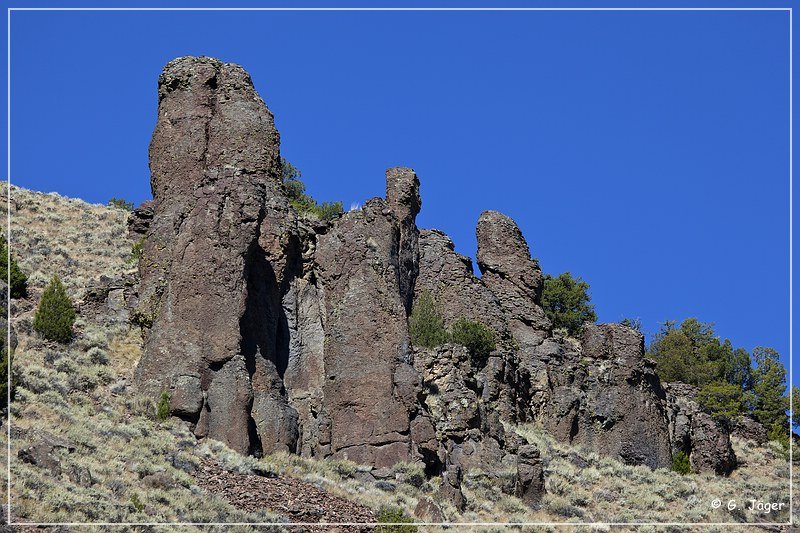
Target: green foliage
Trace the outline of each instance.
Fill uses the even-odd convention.
[[[298,212],[309,213],[326,222],[335,219],[343,213],[343,206],[340,201],[334,202],[325,202],[319,203],[305,192],[305,185],[301,180],[301,172],[288,161],[281,157],[282,171],[282,180],[284,191],[291,204]]]
[[[384,507],[380,509],[377,519],[378,524],[394,524],[392,525],[378,525],[375,529],[375,533],[414,533],[418,531],[417,526],[410,525],[414,523],[414,519],[405,515],[402,509],[395,507]]]
[[[9,251],[5,235],[0,235],[0,279],[10,282],[10,294],[12,299],[23,298],[27,296],[27,277],[22,271],[13,256]]]
[[[466,347],[472,361],[479,364],[486,361],[489,355],[496,347],[494,332],[483,323],[462,318],[454,323],[451,330],[451,339],[453,343]]]
[[[413,307],[411,315],[409,319],[409,330],[412,342],[415,346],[429,348],[434,348],[449,341],[449,335],[445,327],[442,314],[432,296],[428,291],[424,291],[418,298]]]
[[[171,413],[170,406],[170,402],[171,398],[168,392],[164,391],[161,395],[157,405],[156,412],[156,416],[158,420],[165,421],[170,417]]]
[[[33,321],[33,329],[49,340],[66,343],[72,339],[72,327],[75,321],[76,315],[73,303],[67,294],[64,286],[57,275],[55,274],[43,293]]]
[[[790,429],[787,423],[775,423],[768,427],[767,437],[769,441],[774,441],[780,443],[784,449],[788,450],[790,438],[789,435]]]
[[[114,207],[128,211],[133,211],[134,207],[134,204],[125,200],[121,198],[112,197],[107,204],[111,207]]]
[[[579,277],[574,279],[568,271],[556,277],[545,275],[542,299],[542,305],[547,316],[551,321],[554,328],[565,328],[569,334],[575,336],[580,332],[585,322],[595,322],[597,318],[593,305],[589,303],[591,299],[589,292],[589,285]]]
[[[785,394],[786,384],[786,370],[779,360],[779,353],[773,349],[764,347],[755,347],[752,354],[741,348],[734,349],[729,340],[722,341],[715,335],[713,324],[701,322],[694,318],[685,319],[677,328],[675,321],[667,321],[655,336],[647,355],[657,362],[657,372],[663,381],[679,381],[700,387],[698,401],[705,411],[724,421],[729,421],[738,415],[747,414],[769,429],[776,425],[787,425],[788,398]]]
[[[743,390],[748,389],[751,381],[750,368],[750,358],[746,351],[741,349],[734,350],[729,340],[722,342],[714,333],[713,324],[700,322],[695,318],[687,318],[678,328],[673,320],[665,322],[651,344],[647,356],[657,362],[658,373],[663,382],[679,381],[701,387],[712,382],[724,382],[736,385]]]
[[[8,405],[8,383],[9,385],[8,374],[9,368],[13,361],[13,352],[7,345],[7,330],[0,328],[1,341],[3,346],[0,361],[0,410],[5,410]],[[13,400],[15,394],[16,380],[12,373],[11,384],[11,399]]]
[[[705,411],[718,420],[727,424],[744,412],[743,399],[743,391],[739,386],[719,381],[715,381],[705,385],[700,389],[697,397],[697,401]]]
[[[753,390],[755,394],[756,403],[753,412],[754,418],[767,428],[777,425],[783,426],[787,424],[788,399],[785,395],[786,383],[786,370],[779,360],[779,355],[776,350],[765,347],[756,347],[753,351],[753,356],[756,366],[753,370]]]
[[[800,426],[800,390],[797,386],[793,386],[791,394],[792,394],[792,402],[793,410],[791,420],[794,427]]]
[[[141,259],[143,255],[144,242],[145,238],[143,237],[133,244],[131,250],[131,254],[129,262],[133,264],[137,264]]]
[[[621,319],[620,324],[628,327],[638,332],[642,333],[642,323],[640,318],[626,318]]]
[[[137,512],[141,512],[145,508],[145,504],[141,501],[137,493],[133,493],[130,497],[130,501],[133,506]]]
[[[673,456],[672,470],[682,475],[686,475],[691,473],[691,467],[688,455],[684,451],[680,451]]]

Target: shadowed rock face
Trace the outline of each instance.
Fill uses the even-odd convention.
[[[633,329],[617,324],[586,324],[583,331],[580,354],[568,353],[563,366],[550,374],[554,387],[545,425],[561,440],[576,443],[615,457],[628,464],[644,464],[652,468],[669,466],[671,462],[670,442],[663,405],[664,394],[651,362],[644,358],[644,337]]]
[[[279,137],[271,114],[253,88],[249,75],[240,67],[206,58],[181,58],[167,64],[158,82],[158,119],[150,146],[151,185],[154,199],[152,221],[147,230],[140,270],[140,303],[135,315],[141,324],[152,325],[135,379],[154,398],[164,391],[172,393],[172,411],[194,424],[198,435],[216,438],[245,453],[256,451],[261,444],[254,435],[255,423],[250,413],[254,398],[252,375],[271,373],[262,366],[274,366],[271,332],[259,327],[277,319],[269,303],[274,283],[267,275],[271,268],[259,247],[260,227],[265,219],[267,198],[280,198]],[[272,385],[259,383],[260,389]]]
[[[464,504],[459,482],[463,470],[479,466],[490,472],[506,466],[516,467],[517,483],[511,488],[533,505],[543,491],[539,454],[502,423],[536,422],[564,441],[578,443],[637,465],[668,466],[678,438],[689,441],[693,464],[705,465],[709,427],[694,410],[688,438],[675,429],[678,414],[692,410],[666,397],[650,362],[643,358],[642,335],[618,324],[587,325],[581,340],[555,336],[540,304],[543,274],[515,222],[494,210],[482,213],[477,225],[478,263],[483,278],[474,276],[471,260],[456,253],[449,237],[435,230],[418,230],[415,219],[420,210],[419,177],[409,168],[393,168],[386,171],[386,199],[373,199],[329,224],[293,210],[282,189],[278,134],[272,116],[241,67],[206,58],[185,57],[169,62],[159,80],[158,119],[150,148],[153,202],[138,209],[129,220],[132,234],[145,236],[139,287],[131,317],[146,333],[145,350],[135,375],[140,389],[155,399],[164,391],[170,393],[172,413],[188,422],[197,436],[219,439],[241,453],[293,452],[316,457],[343,457],[381,469],[402,461],[421,461],[428,474],[442,474],[442,494],[458,506]],[[415,348],[409,338],[408,316],[421,293],[430,292],[442,308],[447,326],[461,318],[480,320],[497,333],[497,348],[484,363],[471,361],[463,347]]]

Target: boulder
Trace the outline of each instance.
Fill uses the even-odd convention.
[[[528,505],[532,506],[538,503],[545,493],[544,476],[539,450],[535,446],[529,445],[523,445],[518,449],[517,469],[515,480],[515,495]]]
[[[688,455],[694,472],[712,472],[722,475],[727,475],[736,467],[737,461],[731,445],[729,432],[723,423],[716,420],[702,410],[696,399],[698,388],[687,384],[676,382],[663,385],[667,395],[663,400],[665,407],[670,430],[672,453],[683,452]]]
[[[652,363],[644,357],[644,339],[640,332],[619,324],[585,324],[579,352],[566,351],[561,366],[551,366],[550,378],[553,384],[552,402],[548,405],[545,425],[562,441],[583,445],[599,453],[615,457],[628,464],[643,464],[653,468],[671,466],[670,441],[663,404],[664,394]]]
[[[767,444],[768,440],[768,436],[766,428],[761,424],[748,416],[741,416],[733,421],[733,431],[731,435],[744,440],[749,440],[759,445]]]

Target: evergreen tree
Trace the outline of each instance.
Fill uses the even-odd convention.
[[[76,316],[73,304],[66,292],[65,288],[58,276],[54,275],[51,281],[45,289],[35,315],[33,323],[34,330],[43,335],[46,339],[63,343],[69,342],[72,337],[72,329]]]
[[[793,408],[792,417],[792,426],[796,427],[800,426],[800,389],[796,386],[792,386],[792,404]]]
[[[788,409],[788,399],[785,395],[786,387],[786,368],[780,363],[778,352],[772,348],[764,347],[756,347],[753,351],[753,358],[756,364],[752,372],[753,378],[753,391],[755,395],[755,408],[753,412],[754,418],[767,428],[787,426],[788,422],[786,410]]]
[[[580,332],[585,322],[595,322],[597,318],[592,304],[590,304],[589,285],[579,277],[574,279],[568,271],[555,277],[545,274],[543,292],[541,302],[547,316],[552,323],[554,328],[565,328],[570,335],[575,336]]]
[[[452,342],[466,347],[472,361],[477,366],[482,366],[490,354],[496,347],[495,335],[492,329],[480,322],[470,320],[461,318],[452,325],[451,331],[451,335]]]
[[[27,296],[27,277],[22,271],[11,253],[10,256],[7,241],[5,236],[0,234],[0,279],[6,282],[10,282],[10,294],[12,299],[23,298]]]
[[[449,341],[449,336],[444,324],[442,314],[432,296],[428,291],[424,291],[420,295],[414,305],[409,320],[409,332],[413,344],[419,347],[434,348]]]

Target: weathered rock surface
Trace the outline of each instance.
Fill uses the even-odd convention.
[[[618,458],[628,464],[644,464],[653,468],[671,466],[670,443],[662,401],[664,394],[651,362],[644,358],[644,338],[639,332],[619,324],[588,325],[584,327],[579,354],[568,354],[559,368],[550,373],[554,388],[546,425],[560,440],[580,444]]]
[[[158,119],[150,146],[151,184],[154,198],[152,222],[148,226],[140,268],[139,304],[134,316],[141,325],[152,326],[145,342],[145,352],[135,375],[141,388],[155,398],[164,390],[182,400],[172,408],[196,426],[199,434],[222,440],[239,452],[255,452],[261,446],[250,411],[255,397],[251,375],[266,374],[260,386],[268,389],[278,355],[274,349],[275,328],[266,315],[274,309],[269,298],[275,282],[263,275],[271,271],[258,244],[268,196],[280,199],[279,137],[271,114],[255,91],[248,74],[240,67],[211,59],[186,57],[169,62],[159,79]]]
[[[768,442],[768,434],[766,428],[758,422],[747,416],[741,416],[733,421],[733,430],[731,435],[743,439],[752,441],[759,445],[762,445]]]
[[[543,278],[538,262],[531,258],[529,247],[516,223],[507,216],[495,211],[485,211],[480,216],[476,230],[478,243],[477,262],[482,274],[482,281],[496,296],[507,317],[512,335],[523,351],[532,349],[539,345],[546,336],[544,332],[550,329],[550,324],[540,305],[541,294],[543,286]]]
[[[459,484],[464,471],[479,466],[488,472],[516,468],[516,482],[507,487],[533,506],[545,490],[537,451],[503,425],[534,421],[559,437],[634,464],[669,467],[677,433],[668,422],[667,412],[689,413],[690,408],[667,399],[651,363],[644,358],[641,334],[617,324],[587,325],[581,340],[555,336],[541,306],[542,272],[515,222],[494,210],[482,213],[477,225],[479,278],[475,277],[471,260],[456,253],[452,241],[438,230],[418,230],[415,219],[421,208],[419,179],[412,169],[397,167],[386,171],[386,199],[377,198],[329,223],[295,211],[285,196],[281,182],[279,138],[271,115],[242,68],[207,58],[180,58],[167,65],[159,81],[159,112],[150,152],[154,202],[142,206],[129,217],[130,233],[144,238],[138,292],[114,282],[98,289],[98,297],[112,313],[121,301],[135,303],[130,319],[146,333],[145,351],[135,374],[139,388],[154,398],[169,391],[172,413],[188,422],[197,436],[221,440],[241,453],[293,452],[316,457],[341,457],[376,467],[368,476],[382,481],[399,461],[422,462],[428,475],[442,475],[441,495],[460,507],[465,503]],[[498,348],[484,361],[471,361],[463,347],[448,344],[432,350],[412,346],[407,323],[415,300],[427,291],[438,302],[448,327],[461,317],[481,321],[495,331]],[[696,463],[706,465],[712,427],[694,410],[688,436]]]
[[[537,504],[545,493],[543,467],[541,463],[539,450],[534,446],[526,445],[519,448],[517,467],[517,472],[515,480],[515,495],[524,501],[527,505],[533,505]]]
[[[330,442],[330,454],[381,467],[409,459],[411,451],[410,422],[418,413],[416,398],[421,381],[413,366],[404,301],[401,295],[400,242],[400,225],[390,206],[382,199],[371,199],[360,210],[348,213],[326,234],[319,237],[315,258],[319,282],[325,293],[325,382],[323,388],[326,414],[330,421],[329,439],[320,437],[320,442]]]
[[[702,411],[695,399],[698,391],[696,387],[681,383],[664,384],[666,395],[664,402],[669,422],[673,454],[682,451],[688,455],[694,472],[712,472],[723,475],[729,474],[736,467],[736,459],[731,445],[729,433],[723,425],[715,420],[708,414]]]

